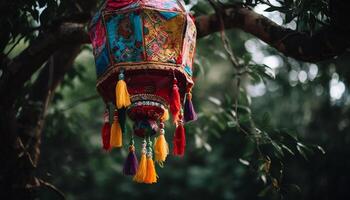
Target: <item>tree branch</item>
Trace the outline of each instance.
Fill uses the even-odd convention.
[[[55,186],[52,184],[41,179],[38,179],[40,184],[41,185],[47,187],[47,188],[52,190],[53,191],[62,199],[66,199],[66,198],[63,192]]]
[[[272,21],[248,8],[238,5],[227,6],[221,13],[223,14],[225,29],[238,28],[257,37],[287,56],[303,61],[316,62],[328,59],[341,54],[350,46],[350,41],[349,32],[349,28],[336,26],[337,22],[333,19],[332,26],[326,27],[312,35],[292,30],[276,24]],[[86,29],[85,24],[73,23],[62,23],[57,30],[51,32],[36,40],[25,50],[18,56],[13,61],[4,71],[4,73],[0,80],[0,95],[8,97],[0,100],[3,105],[11,105],[18,91],[31,76],[48,58],[56,49],[65,44],[81,44],[90,42]],[[220,21],[216,14],[200,16],[196,19],[196,23],[198,31],[198,39],[216,32],[220,30]],[[13,90],[7,86],[19,89]]]
[[[313,35],[288,29],[275,23],[262,15],[256,13],[250,9],[240,6],[232,6],[222,11],[225,27],[225,29],[238,28],[257,37],[285,55],[299,60],[311,62],[316,62],[328,59],[341,54],[345,52],[348,47],[350,47],[350,41],[349,32],[344,31],[333,26],[325,27]],[[196,23],[198,31],[198,38],[203,37],[214,32],[220,31],[220,25],[218,17],[215,15],[211,15],[207,16],[201,16],[196,19]]]
[[[0,104],[6,107],[12,107],[16,98],[21,91],[23,87],[25,82],[29,80],[32,75],[41,67],[56,50],[66,45],[72,45],[76,44],[80,45],[82,40],[86,39],[87,35],[83,24],[71,23],[64,23],[56,29],[44,34],[32,42],[29,47],[25,49],[22,53],[13,59],[8,65],[4,67],[3,72],[0,81],[0,95],[7,98],[0,98]]]
[[[225,29],[237,28],[253,35],[265,42],[287,56],[303,61],[316,62],[332,58],[345,52],[350,45],[350,39],[347,27],[338,27],[334,25],[324,27],[313,35],[289,29],[279,25],[262,15],[256,13],[251,9],[238,5],[232,5],[221,11],[223,15]],[[197,17],[195,22],[197,27],[198,32],[197,37],[201,38],[213,33],[220,31],[220,19],[214,14],[210,15],[202,16]],[[72,41],[74,37],[76,42],[85,43],[90,43],[90,42],[87,32],[79,31],[80,36],[67,34],[66,37],[67,41]],[[67,27],[66,30],[68,30],[72,27]],[[78,32],[70,31],[74,33]]]

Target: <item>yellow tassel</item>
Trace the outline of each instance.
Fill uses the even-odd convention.
[[[147,156],[147,171],[146,176],[144,182],[145,183],[150,184],[157,183],[157,176],[153,160],[152,161],[152,156],[150,155],[151,156]]]
[[[144,183],[145,181],[147,170],[147,166],[146,149],[146,142],[144,139],[142,146],[142,153],[140,162],[136,173],[133,179],[136,182],[140,183]]]
[[[113,123],[111,128],[110,145],[112,147],[122,147],[122,133],[121,128],[118,122],[119,121],[115,119]]]
[[[165,121],[169,120],[169,113],[168,109],[164,109],[164,111],[163,115],[160,120],[161,122],[165,122]]]
[[[136,174],[133,179],[136,182],[140,183],[144,183],[146,176],[147,170],[146,172],[147,168],[146,154],[142,154],[141,158]]]
[[[129,93],[128,92],[126,83],[124,80],[124,75],[122,71],[119,75],[119,81],[118,81],[115,89],[116,95],[116,107],[119,109],[127,107],[131,104],[130,97]]]
[[[162,127],[160,130],[160,134],[155,140],[154,150],[155,156],[155,160],[159,165],[159,166],[163,167],[163,161],[164,163],[166,159],[169,152],[169,147],[164,135],[164,130]]]

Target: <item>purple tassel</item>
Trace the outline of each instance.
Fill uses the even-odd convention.
[[[138,161],[135,152],[134,146],[130,146],[129,149],[129,153],[126,159],[124,164],[123,171],[124,175],[128,175],[132,176],[135,175],[138,168]]]
[[[188,122],[197,120],[197,118],[198,118],[191,100],[191,93],[188,93],[187,96],[184,107],[184,118],[185,122]]]

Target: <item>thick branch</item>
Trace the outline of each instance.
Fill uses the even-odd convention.
[[[223,13],[224,24],[226,29],[238,28],[257,37],[287,56],[303,61],[314,62],[325,60],[341,54],[350,46],[350,40],[349,33],[344,31],[334,26],[325,27],[313,35],[311,35],[286,28],[275,23],[262,15],[256,13],[250,9],[238,6],[236,6],[225,9]],[[197,18],[196,23],[198,31],[198,37],[202,37],[217,31],[220,31],[220,25],[218,17],[215,15],[211,15],[207,16],[202,16]]]
[[[13,105],[15,99],[18,95],[23,87],[25,82],[29,80],[32,75],[42,66],[55,51],[65,45],[72,44],[81,44],[81,40],[85,39],[81,37],[87,37],[85,30],[85,26],[81,24],[71,23],[66,23],[59,26],[57,30],[53,30],[45,34],[33,41],[27,49],[26,49],[10,63],[4,69],[3,74],[0,80],[0,95],[7,98],[1,98],[0,101],[1,106],[10,107]]]
[[[292,30],[279,25],[262,15],[256,13],[251,9],[240,6],[232,6],[222,11],[224,21],[225,29],[238,28],[257,37],[285,55],[299,60],[311,62],[316,62],[332,58],[345,52],[350,45],[350,39],[348,29],[347,27],[338,27],[334,25],[326,27],[312,35],[305,33]],[[210,15],[196,17],[196,24],[198,31],[198,38],[201,38],[210,34],[220,31],[220,23],[217,15],[214,14]],[[88,43],[90,42],[86,32],[78,32],[82,34],[78,39],[82,43]],[[71,36],[67,35],[68,39]]]

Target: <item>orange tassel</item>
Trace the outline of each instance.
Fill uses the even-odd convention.
[[[147,171],[146,176],[144,182],[145,183],[150,184],[157,183],[157,176],[153,160],[152,159],[152,155],[148,156],[147,157]]]
[[[160,130],[159,136],[155,139],[154,152],[155,156],[155,160],[159,165],[159,166],[163,167],[163,163],[164,163],[169,152],[169,147],[164,135],[165,132],[164,127],[164,123],[161,123],[160,126],[161,129]]]
[[[116,97],[116,107],[119,109],[128,107],[131,103],[130,98],[130,96],[128,92],[126,83],[124,80],[124,75],[122,69],[119,75],[119,80],[116,85],[115,89]]]
[[[122,133],[120,125],[118,121],[118,119],[116,115],[115,114],[114,119],[111,129],[110,144],[111,147],[122,147]]]
[[[152,143],[149,137],[147,147],[148,147],[147,158],[147,169],[146,176],[144,182],[144,183],[151,184],[156,183],[157,181],[157,175],[154,164],[152,157]]]
[[[133,179],[135,182],[140,183],[144,183],[145,181],[147,170],[147,166],[146,149],[146,141],[144,140],[142,144],[142,153],[141,158],[136,174]]]

